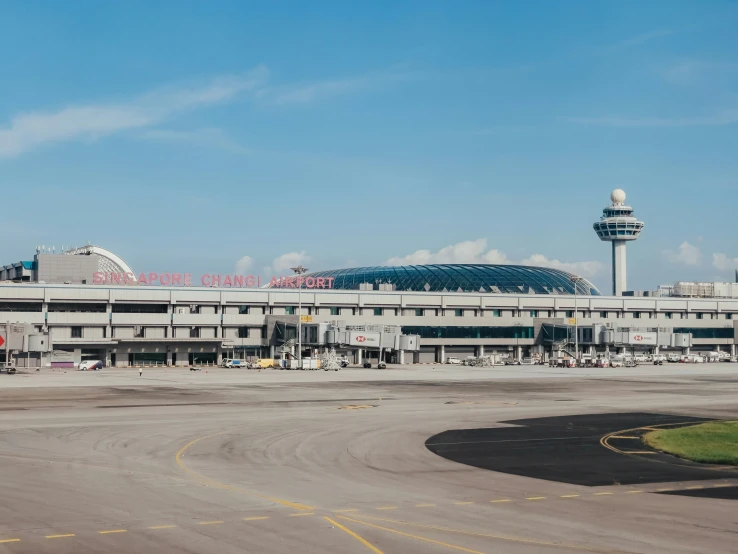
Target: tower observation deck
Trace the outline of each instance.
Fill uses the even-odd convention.
[[[644,226],[644,222],[637,220],[633,215],[633,208],[625,204],[626,194],[622,189],[616,189],[611,194],[611,205],[603,209],[603,214],[599,221],[593,224],[593,228],[602,241],[608,241],[612,243],[612,280],[613,295],[620,296],[626,288],[626,242],[636,240],[639,236]]]

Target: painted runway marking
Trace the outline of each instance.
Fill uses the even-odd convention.
[[[376,554],[383,554],[383,552],[370,543],[362,537],[351,530],[332,519],[326,516],[323,518],[361,543]]]
[[[270,516],[250,516],[252,517],[246,517],[242,519],[245,521],[254,521],[270,519]]]
[[[420,508],[427,507],[434,507],[437,505],[435,504],[428,503],[424,504],[417,504],[414,506]]]
[[[611,492],[599,492],[597,493],[593,493],[594,496],[599,496],[612,495],[615,493]]]
[[[673,491],[676,489],[670,488],[660,488],[655,491],[657,492],[666,492]]]
[[[542,500],[547,498],[544,496],[539,496],[537,497],[527,497],[526,500],[532,500],[530,501],[537,500]]]
[[[645,491],[641,490],[629,490],[631,491],[626,491],[626,494],[631,494],[642,493]]]
[[[691,487],[687,487],[683,490],[697,490],[705,488],[702,486],[689,486]]]
[[[568,495],[564,495],[560,496],[562,498],[571,498],[580,497],[580,495],[578,494],[572,494]]]
[[[342,519],[368,526],[373,528],[387,531],[396,534],[421,541],[430,543],[473,554],[484,554],[484,553],[459,546],[430,539],[420,536],[402,532],[397,530],[368,523],[363,521],[351,519],[344,516],[340,516]]]
[[[49,535],[44,538],[51,539],[66,538],[70,537],[74,537],[77,535],[73,534],[59,534],[55,535]]]
[[[466,505],[475,504],[475,502],[471,501],[460,501],[458,502],[454,502],[455,505]]]
[[[350,508],[352,509],[348,509],[334,510],[334,513],[346,513],[359,511],[359,510],[355,508]]]
[[[369,516],[360,516],[365,519],[386,522],[420,528],[438,530],[472,536],[488,538],[517,543],[556,547],[557,549],[565,548],[573,550],[603,554],[613,551],[608,550],[604,550],[588,546],[564,543],[557,543],[527,538],[488,534],[462,530],[441,526],[428,525],[412,523],[406,521],[386,519]],[[353,520],[366,525],[371,525],[366,522],[362,522],[358,520]],[[636,554],[623,551],[618,551],[624,554]],[[351,519],[346,517],[342,517],[342,519]],[[385,529],[382,526],[377,528]]]
[[[395,506],[386,506],[384,507],[379,507],[375,509],[377,510],[394,510],[398,508]]]
[[[222,524],[225,522],[221,520],[216,520],[214,521],[207,521],[199,522],[199,525],[213,525]]]
[[[0,539],[0,543],[7,543],[20,542],[21,539],[17,538],[12,538],[10,539]]]
[[[105,530],[97,532],[100,534],[111,534],[124,533],[128,532],[127,530],[123,529],[118,529],[114,530]]]
[[[511,499],[497,499],[499,500],[493,500],[489,502],[491,503],[502,503],[511,502]]]
[[[301,512],[297,513],[289,514],[289,517],[311,516],[315,514],[312,512]]]
[[[148,528],[154,530],[163,529],[169,529],[178,527],[175,525],[160,525],[158,526],[151,526]]]

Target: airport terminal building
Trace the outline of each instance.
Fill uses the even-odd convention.
[[[85,359],[101,359],[108,365],[125,367],[146,364],[182,366],[195,363],[218,362],[224,357],[265,358],[278,356],[287,338],[283,330],[296,328],[298,316],[302,315],[304,356],[324,346],[309,335],[311,324],[341,321],[349,325],[399,325],[405,335],[418,335],[419,349],[392,361],[408,363],[439,363],[450,357],[496,355],[499,359],[546,358],[558,344],[573,343],[576,331],[581,350],[593,354],[623,349],[736,352],[738,332],[738,298],[703,298],[666,296],[604,296],[588,280],[557,269],[511,265],[465,264],[353,268],[266,279],[244,276],[137,273],[118,256],[101,247],[89,246],[57,254],[38,251],[33,260],[0,267],[0,327],[23,327],[28,335],[47,337],[44,349],[17,345],[0,347],[0,358],[14,355],[18,365],[73,365]],[[377,358],[378,353],[346,348],[347,355]],[[675,342],[674,337],[689,333],[690,342]]]

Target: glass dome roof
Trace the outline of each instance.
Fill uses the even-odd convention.
[[[399,266],[381,266],[344,269],[314,272],[304,276],[334,278],[333,288],[346,290],[359,289],[361,284],[391,284],[394,290],[407,291],[530,294],[574,294],[574,279],[576,279],[577,295],[602,295],[594,285],[585,279],[561,270],[551,268],[511,265],[479,264],[439,264],[433,265]]]

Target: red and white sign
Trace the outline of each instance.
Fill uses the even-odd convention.
[[[657,332],[629,332],[628,337],[628,344],[651,345],[656,345],[658,341],[657,340]]]
[[[0,338],[0,347],[4,346],[5,340],[1,335]]]
[[[375,332],[349,332],[349,345],[354,346],[379,348],[380,344],[380,334]]]

